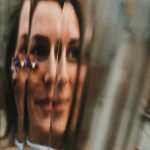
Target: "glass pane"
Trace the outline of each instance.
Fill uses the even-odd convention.
[[[30,149],[55,150],[53,149],[63,150],[67,149],[84,150],[133,150],[140,148],[146,150],[149,146],[149,101],[150,96],[149,92],[150,74],[149,48],[150,34],[149,25],[150,1],[126,0],[91,0],[18,0],[8,3],[9,0],[0,0],[0,43],[1,47],[0,64],[0,101],[0,149]],[[2,64],[5,59],[5,65]],[[3,57],[6,50],[6,55]]]
[[[51,134],[50,130],[51,126],[52,119],[52,112],[54,92],[56,76],[56,71],[58,62],[58,58],[59,52],[62,26],[61,22],[62,18],[62,4],[57,1],[53,1],[49,0],[49,1],[40,0],[34,2],[32,6],[31,21],[31,28],[28,51],[29,57],[31,63],[31,67],[28,75],[28,91],[27,95],[28,99],[28,103],[29,125],[29,134],[27,143],[29,147],[36,148],[36,146],[42,146],[42,148],[50,148],[51,146],[50,142]]]
[[[62,22],[61,35],[59,49],[58,62],[57,67],[56,78],[53,102],[52,109],[51,130],[51,134],[52,134],[50,138],[51,140],[52,146],[57,149],[71,149],[77,122],[78,118],[81,101],[81,95],[86,75],[87,66],[82,62],[80,57],[82,52],[81,51],[82,24],[80,6],[78,2],[74,2],[70,1],[72,2],[65,2],[63,6],[62,17]]]
[[[26,104],[25,106],[26,100],[26,87],[27,73],[28,75],[27,68],[27,49],[28,45],[29,27],[30,0],[25,0],[23,1],[18,2],[14,3],[10,3],[11,7],[10,11],[13,11],[5,18],[10,17],[11,19],[6,21],[8,21],[9,36],[8,41],[6,48],[6,51],[5,68],[4,67],[5,75],[6,87],[5,91],[6,97],[5,102],[5,106],[6,112],[5,110],[7,124],[6,125],[6,133],[5,133],[3,138],[1,139],[2,147],[13,146],[23,147],[24,142],[25,144],[26,131],[25,133],[27,121],[26,116]],[[4,4],[8,5],[7,3]]]

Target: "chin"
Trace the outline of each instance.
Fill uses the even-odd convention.
[[[66,114],[62,115],[59,119],[55,118],[53,118],[52,123],[52,130],[53,134],[57,135],[55,136],[60,136],[64,134],[67,124],[68,118],[68,114]]]
[[[38,133],[39,131],[39,135],[40,134],[44,135],[42,134],[46,135],[50,133],[50,116],[49,118],[41,119],[40,118],[36,119],[33,120],[32,118],[32,122],[34,123],[31,123],[32,129],[37,131]]]
[[[39,128],[41,133],[45,134],[46,136],[48,134],[49,136],[50,132],[50,125],[44,125]]]
[[[64,127],[60,124],[59,128],[56,127],[52,129],[53,135],[58,136],[63,136],[63,135],[65,131],[65,127]]]

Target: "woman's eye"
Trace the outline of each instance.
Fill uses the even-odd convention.
[[[68,49],[67,56],[68,61],[73,62],[77,62],[79,60],[80,56],[80,51],[78,47],[71,47]]]
[[[49,48],[47,46],[40,44],[36,45],[31,51],[31,54],[37,57],[38,57],[39,60],[44,60],[48,58],[49,54]]]
[[[19,51],[20,53],[25,54],[27,53],[27,44],[26,44],[22,45],[22,46]]]

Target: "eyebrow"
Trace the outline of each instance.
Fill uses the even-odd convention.
[[[34,35],[32,39],[36,41],[36,42],[45,43],[47,43],[45,44],[49,43],[49,41],[48,37],[38,34]]]
[[[21,40],[22,38],[26,43],[28,39],[28,34],[24,34],[21,36]]]
[[[33,36],[31,40],[32,41],[35,41],[35,45],[38,43],[44,45],[46,45],[46,47],[49,47],[50,44],[49,39],[48,37],[38,34],[37,34]],[[31,44],[32,45],[29,49],[29,53],[31,51],[34,46]],[[31,42],[31,43],[32,43],[33,42]]]
[[[28,34],[24,33],[26,34],[21,35],[20,39],[18,40],[21,41],[22,40],[27,43],[28,38]],[[19,42],[19,44],[20,44],[20,43]]]
[[[69,46],[78,46],[79,47],[80,46],[80,42],[79,39],[71,39],[69,42]]]
[[[23,45],[26,44],[27,44],[28,38],[28,33],[27,35],[26,33],[22,35],[19,40],[18,51],[19,52],[23,52],[21,50]],[[27,53],[27,50],[23,51],[26,53]],[[23,42],[22,43],[22,41],[23,41]]]

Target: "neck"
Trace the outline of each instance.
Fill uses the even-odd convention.
[[[24,135],[23,122],[23,116],[18,118],[18,123],[17,134],[17,138],[19,142],[23,143],[25,139]]]
[[[56,149],[62,149],[62,144],[63,136],[61,135],[51,134],[50,143],[51,146]]]
[[[30,126],[29,129],[29,140],[33,143],[43,145],[48,146],[49,133],[47,134],[46,134],[42,132],[41,133],[39,129],[36,129],[36,127]]]

